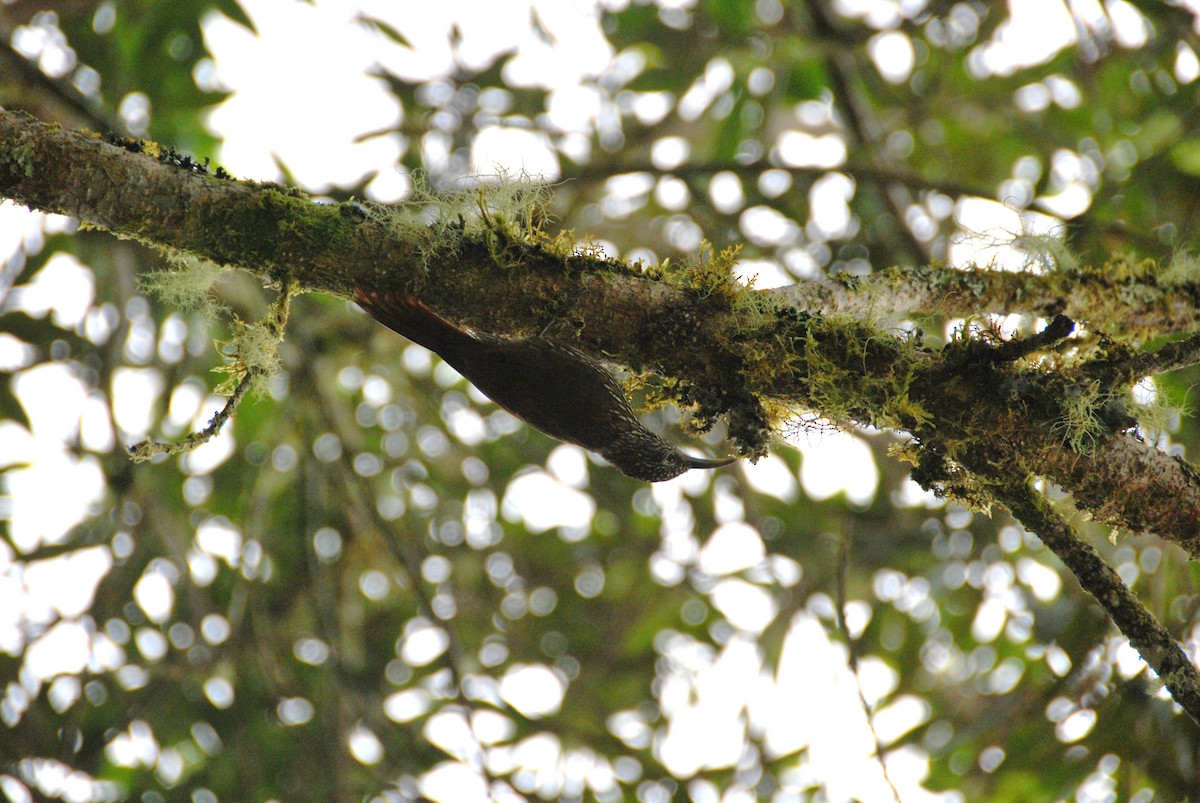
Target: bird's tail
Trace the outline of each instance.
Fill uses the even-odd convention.
[[[355,302],[373,318],[399,334],[447,358],[466,341],[473,339],[467,331],[460,329],[428,308],[415,296],[401,293],[369,291],[356,287]]]

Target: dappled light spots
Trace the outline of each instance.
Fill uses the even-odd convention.
[[[343,450],[341,440],[335,433],[327,432],[321,434],[313,440],[311,448],[314,456],[320,461],[326,463],[332,463],[341,457]]]
[[[140,765],[152,767],[158,759],[161,748],[149,724],[142,719],[134,719],[125,730],[119,733],[108,744],[105,749],[110,759],[119,766],[131,767]]]
[[[712,604],[720,611],[727,621],[737,629],[752,633],[761,633],[771,622],[779,609],[769,590],[760,586],[735,578],[718,581],[711,594]]]
[[[312,666],[319,666],[325,663],[330,657],[330,650],[329,645],[319,639],[311,637],[305,637],[296,641],[293,647],[293,653],[297,660]]]
[[[575,577],[574,586],[577,593],[586,600],[599,596],[604,590],[605,578],[604,569],[595,563],[584,567]]]
[[[392,584],[386,574],[375,569],[371,569],[362,573],[359,577],[359,589],[365,598],[376,602],[386,598]]]
[[[282,724],[286,726],[300,726],[309,722],[314,715],[315,711],[313,704],[307,699],[300,697],[290,697],[281,699],[276,708],[276,714]]]
[[[874,35],[868,44],[867,51],[880,73],[889,83],[898,84],[907,81],[911,76],[915,63],[915,55],[911,39],[905,34],[899,31],[889,31]]]
[[[735,521],[721,525],[715,530],[699,553],[697,565],[700,570],[710,575],[731,574],[757,565],[765,558],[765,548],[759,535],[753,528],[742,522]]]
[[[113,398],[113,416],[119,428],[129,437],[145,435],[150,431],[154,413],[153,408],[163,389],[163,381],[161,371],[153,368],[123,368],[114,373],[112,390]],[[56,396],[63,391],[59,390],[54,392]]]
[[[214,646],[219,645],[228,639],[230,634],[230,626],[227,619],[219,614],[213,613],[205,616],[201,621],[201,634],[205,641]]]
[[[135,631],[133,640],[139,654],[149,663],[159,662],[168,654],[168,642],[165,636],[158,630],[151,627],[140,627]]]
[[[404,634],[397,644],[397,655],[411,666],[424,666],[430,664],[443,654],[449,645],[449,638],[445,630],[423,619],[415,619],[406,625]]]
[[[59,674],[76,674],[88,667],[90,647],[88,634],[80,622],[64,621],[53,625],[42,634],[29,643],[25,651],[25,666],[33,678],[40,680],[48,680]]]
[[[451,434],[460,442],[468,446],[474,446],[483,442],[488,435],[485,419],[468,401],[465,395],[452,391],[443,395],[441,407],[441,416]]]
[[[384,746],[374,732],[360,722],[351,731],[347,737],[347,746],[350,753],[359,763],[369,766],[377,764],[384,759]]]
[[[518,476],[507,485],[499,510],[507,521],[521,521],[531,532],[540,533],[556,527],[586,531],[587,526],[596,509],[595,502],[591,496],[567,486],[543,470],[536,470]]]
[[[224,677],[214,676],[205,681],[203,685],[204,695],[215,708],[223,710],[230,708],[235,702],[234,688],[231,682]],[[290,721],[282,716],[282,711],[280,718],[285,724],[299,724],[299,719],[295,716]],[[311,718],[311,704],[308,711]]]
[[[488,799],[488,787],[484,779],[478,772],[459,762],[444,761],[433,767],[421,776],[420,787],[422,794],[438,803],[456,803],[456,801],[482,801]]]
[[[313,551],[322,563],[331,563],[337,559],[341,553],[343,545],[343,539],[337,531],[329,527],[321,527],[312,536]]]
[[[768,494],[786,503],[794,502],[799,489],[797,478],[780,455],[770,455],[754,464],[742,466],[747,482],[758,492]]]
[[[1065,743],[1077,742],[1087,736],[1095,726],[1097,718],[1095,710],[1088,708],[1073,710],[1056,723],[1055,734],[1058,739]]]
[[[806,494],[816,500],[826,499],[843,492],[849,501],[856,505],[865,506],[873,500],[879,483],[879,472],[873,455],[862,438],[843,432],[824,432],[810,440],[804,437],[793,438],[793,445],[803,453],[800,478]]]
[[[499,693],[503,700],[524,716],[530,718],[538,718],[547,716],[559,710],[566,690],[566,683],[560,675],[544,665],[536,664],[516,664],[509,667],[501,678],[499,686]]]
[[[428,692],[420,688],[412,688],[390,694],[384,701],[384,712],[389,719],[399,723],[409,722],[425,713],[429,710],[431,700]]]
[[[61,556],[29,563],[25,566],[21,579],[25,596],[21,603],[27,615],[46,621],[55,616],[73,618],[85,613],[91,607],[98,585],[112,568],[113,556],[108,546],[85,547]],[[5,549],[0,545],[0,569],[11,561],[11,554],[4,556]],[[0,590],[0,598],[15,596],[13,588],[6,594]],[[74,578],[68,585],[60,581],[65,575]],[[5,586],[0,580],[0,589]]]
[[[172,582],[175,573],[166,562],[161,562],[150,567],[134,585],[133,596],[140,608],[152,622],[160,623],[165,622],[171,613],[175,598]]]
[[[795,223],[774,210],[764,206],[756,206],[745,210],[740,216],[739,221],[741,231],[750,241],[760,245],[785,245],[798,239],[800,232]]]
[[[196,529],[195,542],[196,547],[210,555],[221,559],[231,568],[236,568],[241,564],[242,540],[241,533],[226,520],[221,518],[210,518]]]
[[[498,666],[506,662],[511,654],[505,640],[497,636],[493,636],[488,638],[479,650],[479,659],[481,664],[486,667],[493,667]]]

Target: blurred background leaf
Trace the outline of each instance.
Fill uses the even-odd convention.
[[[134,467],[120,448],[145,434],[171,440],[208,421],[221,328],[142,296],[135,278],[162,265],[151,250],[5,206],[0,318],[1,622],[0,790],[17,799],[466,799],[470,788],[562,799],[887,799],[835,622],[840,545],[850,538],[845,588],[862,681],[892,778],[906,800],[1179,800],[1195,793],[1197,735],[1102,614],[1036,541],[1001,514],[990,520],[923,497],[887,452],[888,434],[803,432],[762,463],[649,487],[519,425],[434,358],[332,298],[298,299],[270,392],[243,405],[230,432],[195,455]],[[1022,4],[721,2],[485,5],[455,17],[296,4],[282,20],[329,13],[328,41],[291,33],[291,50],[257,61],[280,105],[267,120],[216,125],[238,79],[229,40],[248,48],[269,40],[278,17],[255,4],[14,1],[0,7],[0,103],[70,126],[146,137],[264,180],[290,176],[314,194],[398,199],[418,167],[439,187],[465,186],[496,153],[553,181],[559,225],[648,262],[742,242],[743,271],[761,286],[935,260],[1015,258],[974,249],[1025,230],[1059,233],[1085,262],[1123,253],[1164,258],[1196,243],[1196,38],[1193,14],[1168,4]],[[1093,542],[1189,647],[1197,619],[1196,575],[1177,548],[1095,532]],[[335,120],[359,126],[344,146],[317,138],[311,167],[285,146],[291,136]],[[263,315],[272,294],[237,276],[216,291],[245,320]],[[1183,405],[1198,377],[1190,370],[1159,380],[1154,390]],[[1196,421],[1177,415],[1168,448],[1195,454]],[[339,100],[369,85],[377,93],[368,123]],[[358,31],[370,57],[332,48],[343,31]],[[345,61],[363,84],[326,86]],[[669,411],[646,419],[673,436],[680,421]],[[339,167],[353,149],[374,160],[372,169]],[[932,346],[953,322],[921,320]],[[1037,48],[1033,31],[1062,35]]]

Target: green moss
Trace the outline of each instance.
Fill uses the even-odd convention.
[[[313,203],[306,195],[274,185],[262,185],[258,188],[257,205],[250,211],[241,206],[232,206],[227,210],[214,210],[211,215],[211,222],[199,235],[198,251],[211,255],[219,262],[228,261],[243,265],[257,265],[279,278],[286,272],[286,253],[281,253],[281,248],[323,250],[348,242],[355,234],[356,222],[346,218],[335,206]],[[277,236],[262,236],[273,232]]]
[[[989,484],[976,474],[965,469],[939,449],[932,449],[915,442],[908,442],[894,445],[887,450],[889,455],[912,465],[911,478],[923,488],[930,491],[940,498],[955,502],[972,511],[988,515],[997,501]]]
[[[34,146],[32,142],[25,142],[11,151],[10,161],[19,167],[27,178],[34,176],[35,155]]]
[[[659,265],[642,267],[638,273],[647,278],[687,290],[702,298],[716,297],[732,305],[752,288],[753,281],[745,285],[737,279],[733,272],[741,249],[740,245],[728,247],[718,252],[707,241],[703,241],[697,253],[679,260],[664,259]]]

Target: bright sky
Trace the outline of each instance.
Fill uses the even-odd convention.
[[[453,0],[423,4],[419,15],[387,0],[316,0],[312,4],[246,0],[258,36],[216,13],[205,21],[206,42],[216,61],[197,79],[236,91],[208,120],[225,139],[221,161],[234,175],[277,180],[276,155],[304,187],[318,193],[377,171],[369,194],[384,201],[402,198],[408,181],[393,168],[403,145],[396,135],[360,136],[393,127],[402,113],[370,71],[381,66],[413,79],[436,78],[454,66],[448,42],[452,25],[461,33],[460,60],[481,65],[507,49],[518,52],[505,74],[513,82],[550,90],[549,123],[567,139],[585,141],[601,110],[600,98],[581,79],[622,67],[600,33],[596,6],[588,0],[499,1]],[[661,583],[679,582],[690,565],[716,580],[710,600],[733,627],[719,647],[666,633],[660,647],[670,666],[659,699],[669,724],[657,737],[632,711],[613,718],[612,729],[631,746],[653,744],[662,761],[681,777],[737,762],[747,726],[779,754],[807,746],[810,754],[789,782],[824,784],[829,800],[889,800],[843,647],[829,641],[832,602],[818,595],[793,618],[777,673],[768,675],[753,640],[777,614],[772,596],[753,577],[790,586],[801,580],[801,567],[768,555],[759,534],[744,523],[732,495],[714,533],[695,533],[680,503],[714,478],[695,471],[651,490],[665,516],[662,549],[649,567]],[[67,369],[51,364],[27,368],[32,358],[0,332],[0,370],[19,372],[14,387],[31,415],[31,429],[0,421],[0,468],[5,470],[0,510],[20,551],[59,541],[103,498],[103,476],[89,452],[144,437],[164,381],[153,369],[126,368],[117,373],[112,395],[119,434],[109,428],[100,395],[89,396]],[[84,620],[96,583],[112,566],[113,548],[101,546],[30,566],[0,541],[0,649],[16,654],[24,645],[21,624],[61,621],[25,649],[27,684],[54,683],[70,698],[73,671],[121,666],[123,651],[91,633]],[[880,480],[866,443],[851,433],[798,438],[805,459],[798,477],[777,455],[738,469],[752,487],[788,502],[801,488],[818,499],[844,492],[853,504],[868,504]],[[580,528],[595,510],[585,490],[583,453],[564,445],[547,466],[512,483],[500,503],[500,515],[523,519],[533,531]],[[1059,2],[1011,0],[1014,18],[975,59],[979,75],[1004,74],[1043,60],[1075,39],[1073,20]],[[113,310],[92,310],[89,272],[68,256],[54,257],[27,292],[3,300],[97,336],[114,326]],[[510,128],[485,131],[472,146],[473,170],[488,174],[500,167],[557,177],[557,158],[539,131]],[[447,761],[426,776],[424,792],[435,800],[482,799],[482,784],[470,765],[466,724],[449,715],[432,720],[426,734],[447,751]],[[904,4],[879,0],[841,0],[838,7],[881,28],[869,51],[887,80],[906,81],[914,63],[911,43],[887,30]],[[570,685],[544,665],[512,667],[499,680],[499,695],[532,717],[555,711]],[[975,199],[954,209],[966,230],[999,242],[1051,220]],[[7,205],[0,206],[0,257],[64,222]],[[907,801],[961,798],[924,792],[925,756],[912,749],[889,754],[889,771]],[[1129,2],[1074,3],[1075,13],[1092,25],[1119,24],[1122,36],[1136,41],[1142,20]],[[924,720],[928,713],[920,699],[900,698],[874,716],[885,745]],[[151,571],[136,585],[135,598],[152,622],[168,621],[174,600],[170,577]],[[780,153],[837,166],[846,156],[836,137],[825,143],[797,130],[780,140]],[[180,433],[207,420],[218,400],[193,386],[171,400],[171,425]],[[1083,166],[1063,156],[1055,211],[1072,212],[1091,201]],[[548,766],[561,758],[553,739],[535,738],[495,753],[512,766]],[[834,175],[813,198],[833,230],[848,220],[849,181]],[[429,663],[445,648],[444,633],[432,623],[415,623],[405,642],[406,660]],[[187,332],[156,334],[145,308],[130,308],[135,334],[130,349],[179,348]],[[746,210],[741,221],[748,238],[770,242],[795,225],[764,210]],[[235,559],[241,536],[231,528],[198,535],[199,554],[209,561]],[[130,762],[163,760],[135,726],[113,746],[114,757]],[[898,681],[881,662],[866,661],[859,676],[868,701],[880,700]],[[192,460],[192,472],[202,477],[232,453],[232,435],[225,435]],[[420,714],[425,704],[416,689],[389,697],[387,715],[400,723]],[[380,760],[378,737],[362,728],[346,736],[350,753],[365,764]],[[354,20],[361,13],[383,20],[405,34],[415,48],[402,48]],[[1025,103],[1073,103],[1070,87],[1046,84],[1025,91]],[[791,281],[787,271],[767,261],[742,267],[764,287]],[[470,723],[482,743],[505,742],[506,726],[499,715]],[[664,141],[652,155],[664,164],[686,158],[687,142]],[[215,707],[232,704],[234,688],[223,681],[205,689]],[[279,715],[284,722],[305,722],[305,701],[283,701]],[[872,608],[860,601],[849,617],[856,631],[866,627]],[[712,95],[727,79],[719,62],[705,75]],[[977,240],[956,247],[951,259],[980,258]],[[548,42],[529,27],[531,7],[555,41]],[[433,148],[425,155],[435,165],[446,156]],[[80,457],[68,447],[77,436],[85,449]],[[913,486],[912,505],[929,501]],[[999,249],[998,261],[1013,260],[1012,250]],[[688,0],[661,4],[686,9]],[[727,197],[737,205],[736,181]]]

